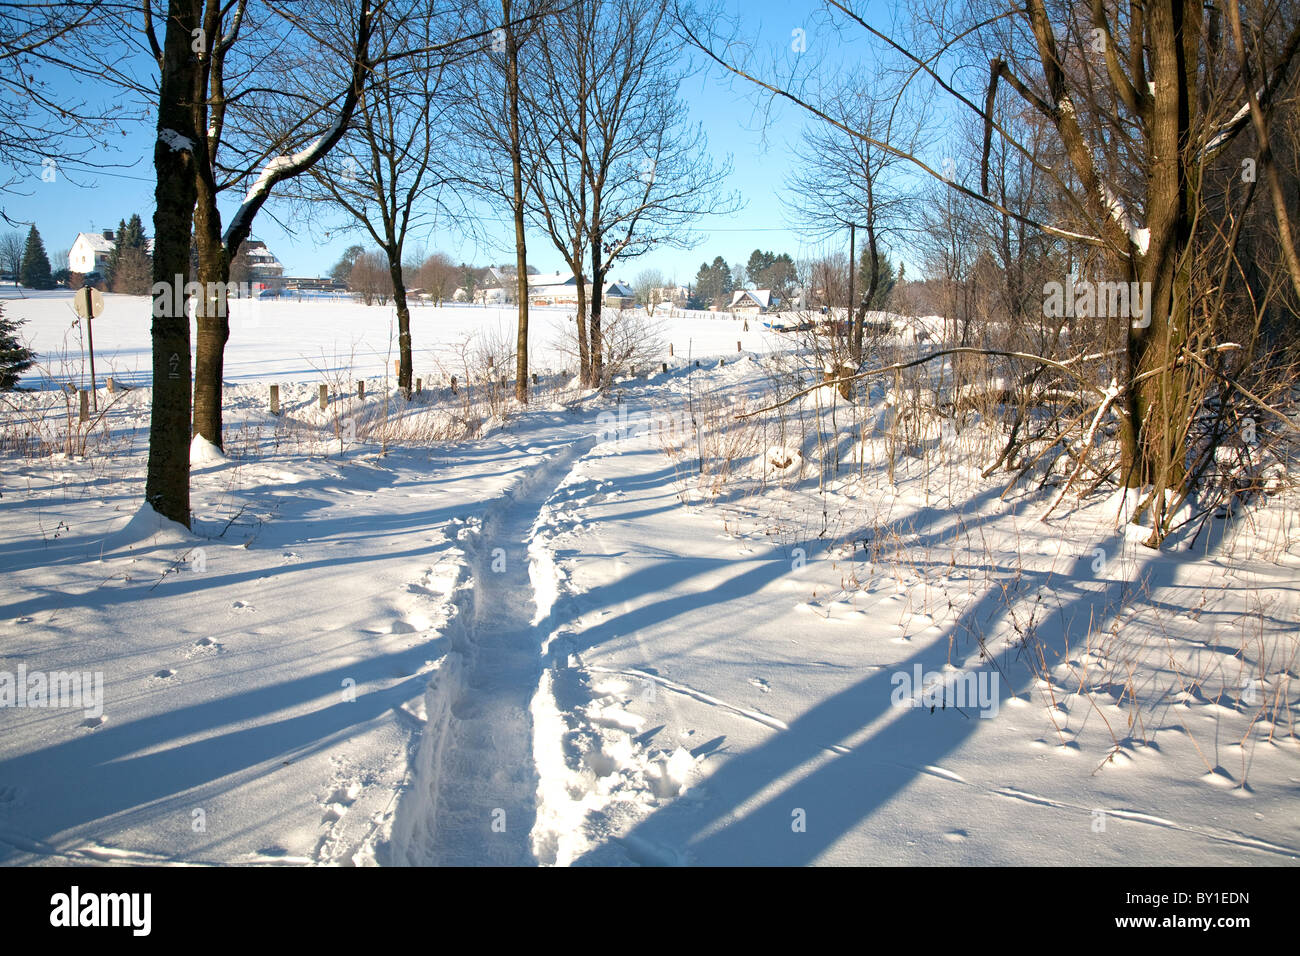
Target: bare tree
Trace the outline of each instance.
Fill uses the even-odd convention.
[[[226,294],[233,255],[250,234],[254,220],[277,184],[303,174],[323,159],[344,135],[372,69],[370,46],[373,24],[370,0],[342,9],[324,0],[291,7],[272,5],[251,10],[247,0],[206,0],[197,56],[201,67],[200,94],[195,100],[196,128],[207,131],[197,150],[198,197],[194,219],[199,279],[205,294],[195,305],[197,332],[194,391],[194,432],[220,447],[222,443],[222,386],[225,347],[230,331]],[[317,57],[342,55],[348,64],[346,80],[335,89],[307,100],[282,93],[285,84],[274,77],[303,67]],[[246,193],[224,230],[218,203],[223,193],[246,184]],[[331,44],[325,28],[341,20],[349,26],[344,50]]]
[[[633,289],[636,294],[638,303],[646,309],[648,315],[653,315],[655,309],[664,299],[665,278],[662,272],[655,269],[645,269],[638,274],[633,283]]]
[[[0,236],[0,269],[13,277],[13,281],[17,286],[25,245],[23,236],[16,232],[10,232]]]
[[[420,264],[417,274],[419,284],[431,298],[435,305],[439,305],[451,297],[459,280],[460,271],[451,258],[445,254],[438,252],[429,256]]]
[[[677,94],[685,71],[666,5],[649,0],[579,0],[557,16],[532,76],[530,121],[534,124],[533,147],[538,157],[533,193],[536,216],[572,269],[580,287],[586,285],[576,254],[585,250],[591,287],[585,322],[579,320],[581,375],[587,385],[606,385],[601,319],[605,281],[612,267],[658,247],[690,248],[696,243],[684,226],[699,215],[736,209],[738,200],[719,191],[730,165],[713,166],[702,130],[689,124]]]
[[[0,2],[0,166],[12,171],[6,180],[0,180],[0,193],[12,193],[23,179],[34,175],[47,182],[92,165],[107,167],[102,157],[112,140],[107,135],[144,116],[144,103],[124,104],[107,95],[103,103],[89,103],[69,90],[91,88],[107,74],[117,73],[129,59],[128,49],[94,47],[98,54],[93,58],[69,56],[68,50],[95,45],[122,5],[121,0],[92,0],[79,4],[55,2]],[[92,151],[98,155],[93,164],[86,159]],[[61,76],[66,82],[51,83],[54,76]],[[11,221],[0,207],[0,218]]]
[[[464,121],[461,128],[462,145],[475,171],[474,185],[494,203],[508,210],[513,228],[517,311],[515,398],[522,403],[528,401],[528,324],[529,318],[526,219],[526,195],[531,174],[524,154],[527,123],[521,121],[525,83],[521,47],[544,56],[547,47],[538,44],[539,30],[560,6],[557,0],[481,0],[476,20],[492,39],[479,56],[466,59],[458,77]]]
[[[368,89],[357,108],[350,131],[325,161],[314,167],[305,194],[309,210],[321,206],[312,200],[323,198],[350,217],[352,225],[365,231],[385,256],[398,325],[398,386],[409,395],[413,381],[412,340],[404,270],[408,237],[440,212],[447,213],[449,197],[455,197],[456,173],[445,152],[444,120],[452,100],[443,91],[448,78],[445,39],[459,37],[464,27],[458,15],[442,17],[426,4],[412,0],[390,0],[375,20],[374,37],[381,50],[409,50],[402,58],[384,57],[372,70]],[[308,84],[319,80],[309,75]]]
[[[862,360],[863,325],[868,305],[876,294],[881,270],[881,241],[907,220],[912,203],[910,190],[896,180],[902,164],[898,157],[861,138],[844,132],[840,127],[813,121],[795,147],[797,166],[787,183],[789,207],[808,235],[823,240],[862,227],[866,242],[867,288],[857,288],[854,281],[857,257],[854,242],[850,240],[850,259],[854,264],[846,297],[851,317],[849,352],[854,363]],[[863,131],[875,138],[901,144],[916,143],[920,124],[892,105],[885,95],[856,77],[835,79],[833,91],[827,94],[826,108],[842,125]]]

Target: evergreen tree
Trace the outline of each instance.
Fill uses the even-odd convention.
[[[51,289],[54,285],[51,273],[51,266],[41,238],[34,224],[29,231],[24,252],[20,277],[22,285],[35,289]]]
[[[102,273],[108,289],[112,289],[117,272],[123,248],[122,239],[126,229],[125,220],[120,220],[117,230],[114,234],[114,245],[107,259]]]
[[[776,257],[770,252],[766,252],[756,248],[751,254],[745,271],[748,282],[756,288],[766,288],[770,287],[765,274],[774,264]]]
[[[714,302],[720,309],[729,304],[735,285],[732,269],[723,257],[717,256],[711,267],[715,280],[717,291]]]
[[[897,280],[892,262],[882,251],[879,255],[879,277],[876,291],[867,305],[869,310],[880,311],[885,309]],[[871,275],[871,264],[869,248],[863,248],[857,281],[861,296],[865,296],[870,287]]]
[[[123,225],[117,235],[114,250],[115,261],[111,287],[116,293],[136,295],[147,294],[151,287],[152,264],[141,219],[138,214],[133,214],[130,220]]]
[[[121,239],[122,248],[136,249],[142,252],[147,252],[147,240],[139,213],[133,215],[124,227]]]
[[[3,304],[0,304],[0,390],[13,390],[21,374],[35,364],[36,354],[24,345],[18,338],[18,328],[22,324],[22,320],[11,320],[4,317]]]
[[[711,298],[709,292],[711,285],[711,274],[708,262],[702,263],[696,275],[694,284],[687,301],[687,307],[693,309],[701,309],[706,308]]]
[[[109,288],[116,292],[126,294],[147,294],[151,285],[151,262],[141,217],[134,213],[129,221],[121,221],[115,236],[115,243],[106,269]]]

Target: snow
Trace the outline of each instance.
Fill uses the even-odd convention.
[[[221,464],[230,461],[218,447],[200,435],[195,435],[191,442],[190,459],[191,466],[198,467],[215,464]]]
[[[159,130],[158,140],[174,152],[193,151],[195,145],[193,140],[176,131],[169,129]]]
[[[349,301],[287,298],[230,299],[231,337],[225,353],[224,379],[234,384],[349,380],[395,378],[392,361],[397,358],[397,327],[393,306],[362,307]],[[415,374],[428,384],[435,378],[444,385],[452,374],[464,382],[466,361],[479,349],[490,348],[512,356],[515,316],[508,308],[411,305]],[[22,330],[41,353],[40,363],[21,380],[24,387],[49,387],[75,376],[81,384],[85,343],[69,292],[27,293],[25,298],[5,298],[6,316],[27,321]],[[736,355],[737,340],[747,352],[763,353],[788,346],[789,338],[751,321],[746,332],[744,317],[709,313],[686,318],[658,309],[649,325],[659,329],[664,346],[654,360],[668,360],[667,345],[673,345],[676,362]],[[95,318],[94,336],[96,367],[101,387],[106,376],[126,385],[147,384],[151,375],[150,299],[105,293],[104,315]],[[540,369],[575,372],[576,356],[556,347],[575,333],[572,308],[530,307],[532,363]],[[468,357],[462,343],[472,339]],[[191,322],[191,342],[198,332]]]
[[[1103,203],[1109,214],[1124,230],[1133,246],[1137,249],[1139,253],[1145,255],[1149,247],[1150,235],[1150,228],[1140,227],[1122,200],[1105,182],[1101,181],[1099,185]]]
[[[1040,521],[1051,490],[1001,495],[1005,478],[981,479],[978,423],[946,438],[924,428],[890,482],[885,465],[894,413],[880,388],[851,429],[852,409],[829,391],[790,406],[781,432],[765,418],[711,432],[708,425],[763,403],[773,379],[789,373],[797,340],[727,317],[663,318],[676,355],[604,396],[579,390],[555,343],[568,327],[565,310],[534,310],[540,387],[529,410],[489,416],[474,438],[426,437],[463,412],[444,385],[467,335],[491,340],[510,320],[495,309],[415,309],[416,368],[438,382],[411,402],[375,381],[390,372],[390,308],[276,301],[237,316],[228,352],[224,452],[199,438],[191,444],[193,529],[167,522],[141,503],[149,415],[148,300],[110,296],[95,330],[102,402],[113,403],[81,453],[25,457],[8,449],[0,479],[0,671],[102,673],[103,720],[76,709],[0,708],[0,861],[7,863],[244,863],[286,865],[1293,864],[1300,853],[1296,769],[1298,503],[1293,489],[1232,527],[1155,553],[1127,535],[1116,498],[1075,503]],[[80,376],[79,346],[66,295],[6,302],[44,358],[37,386]],[[0,422],[7,442],[26,428],[56,440],[66,425],[61,392],[15,393]],[[675,448],[673,430],[607,427],[611,410],[619,422],[699,420],[711,468],[698,474],[695,437]],[[917,320],[897,341],[941,337],[941,320]],[[281,383],[281,416],[268,413],[266,383]],[[839,468],[821,471],[825,444],[842,448]],[[134,388],[107,395],[103,369]],[[993,689],[991,698],[955,698],[959,687]],[[332,384],[329,410],[315,405],[320,381]],[[1029,649],[1043,650],[1045,667],[1031,670]]]
[[[312,164],[338,131],[343,119],[340,115],[324,133],[305,148],[295,153],[276,156],[267,161],[256,179],[249,188],[244,199],[232,217],[225,237],[226,241],[262,201],[277,180],[296,169],[304,168]]]

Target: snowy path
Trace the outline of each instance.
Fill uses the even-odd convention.
[[[537,607],[530,575],[529,548],[539,512],[590,441],[571,436],[548,454],[546,460],[527,474],[518,488],[490,510],[474,546],[471,620],[458,647],[467,659],[441,747],[444,755],[428,784],[435,788],[426,859],[410,860],[444,865],[518,865],[534,863],[528,840],[533,825],[538,780],[532,761],[533,732],[529,706],[541,670]]]
[[[1091,559],[1054,561],[1063,531],[1017,513],[991,485],[944,503],[906,487],[815,498],[815,479],[757,494],[728,490],[700,505],[686,491],[693,463],[672,460],[653,437],[599,441],[598,414],[680,412],[686,390],[763,387],[765,371],[746,357],[721,368],[681,369],[618,389],[624,408],[596,399],[572,409],[532,407],[488,438],[456,445],[307,455],[271,447],[240,462],[205,462],[194,473],[197,536],[139,519],[143,459],[53,460],[0,472],[0,669],[103,671],[103,719],[69,708],[0,708],[0,863],[477,864],[1280,864],[1300,858],[1293,725],[1251,725],[1240,685],[1243,648],[1295,648],[1296,561],[1257,565],[1220,595],[1214,557],[1162,557],[1138,578],[1126,572],[1111,538],[1100,538],[1114,557],[1105,574],[1085,573]],[[912,669],[990,671],[972,634],[987,642],[1004,677],[996,718],[896,706],[891,687]],[[1069,622],[1074,645],[1039,686],[1020,660],[1002,586],[1024,605],[1049,602],[1035,620],[1050,651]],[[1124,673],[1164,667],[1174,649],[1197,684],[1143,712],[1144,726],[1125,731]],[[1141,586],[1159,617],[1132,623],[1121,641],[1076,646],[1091,622],[1105,620],[1128,581]],[[825,504],[892,542],[867,565],[817,533]],[[1102,675],[1091,696],[1071,693],[1070,673],[1086,666]],[[1287,693],[1295,656],[1272,662],[1270,693]]]

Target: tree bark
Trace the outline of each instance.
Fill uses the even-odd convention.
[[[601,234],[592,230],[590,254],[592,270],[592,287],[590,308],[589,337],[590,380],[586,383],[588,387],[601,388],[604,383],[603,348],[601,329],[601,313],[603,301],[602,289],[605,266],[602,261]],[[599,207],[595,207],[592,218],[593,224],[599,223]]]
[[[157,137],[153,150],[156,178],[154,227],[152,353],[152,400],[145,500],[158,514],[189,527],[191,522],[188,484],[191,400],[189,321],[178,286],[189,272],[191,223],[197,195],[193,148],[200,134],[194,125],[193,103],[201,88],[200,68],[190,49],[192,37],[199,24],[199,0],[170,0],[162,49]]]
[[[511,0],[501,0],[506,37],[506,76],[513,189],[512,208],[514,221],[517,279],[517,305],[516,370],[515,396],[520,403],[527,403],[529,394],[528,331],[529,314],[527,256],[524,216],[524,204],[519,110],[518,45],[514,30],[510,25],[512,9]]]
[[[410,315],[407,300],[400,253],[389,249],[387,255],[398,327],[399,367],[398,386],[408,398],[411,394],[413,377],[412,340],[410,325]]]
[[[209,177],[199,175],[194,220],[195,243],[198,257],[197,279],[205,291],[195,302],[195,319],[197,332],[193,394],[193,434],[201,436],[219,448],[223,447],[222,391],[224,370],[224,350],[229,338],[228,296],[219,293],[230,280],[230,260],[221,237],[221,223]]]

